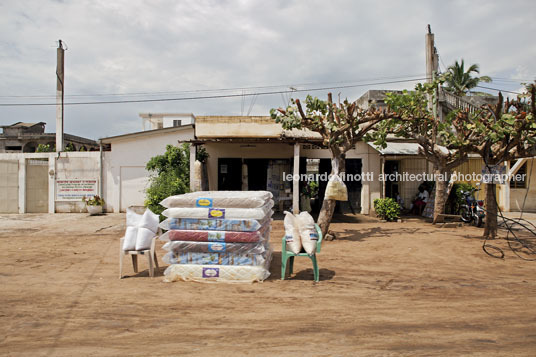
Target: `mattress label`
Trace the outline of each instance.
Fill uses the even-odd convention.
[[[225,209],[216,209],[210,208],[208,214],[208,218],[211,219],[224,219],[225,217]]]
[[[215,278],[219,277],[219,268],[212,268],[204,267],[202,270],[202,277],[205,278]]]
[[[196,206],[199,207],[212,207],[213,205],[213,199],[211,198],[198,198],[196,201]]]
[[[318,233],[314,232],[311,232],[310,235],[310,239],[313,240],[318,240],[319,236],[318,238]]]
[[[291,235],[286,235],[285,238],[286,242],[293,242],[293,236]]]
[[[209,242],[208,247],[209,252],[225,252],[226,250],[226,244],[224,243],[210,243]]]
[[[225,240],[225,232],[224,232],[211,231],[207,232],[207,237],[208,241],[213,242],[224,242]]]

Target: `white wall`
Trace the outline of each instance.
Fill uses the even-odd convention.
[[[111,152],[107,152],[105,156],[106,185],[107,187],[106,197],[108,197],[106,210],[109,212],[123,212],[130,206],[143,206],[145,199],[145,191],[147,184],[147,179],[150,173],[145,170],[147,162],[154,156],[164,154],[166,150],[166,145],[179,145],[179,141],[184,141],[193,139],[193,128],[190,127],[169,132],[148,132],[141,135],[136,135],[120,137],[109,139],[111,143]]]
[[[85,211],[85,204],[81,201],[56,201],[56,180],[65,179],[97,179],[99,185],[101,184],[100,179],[100,152],[62,152],[58,155],[55,151],[50,153],[0,153],[0,160],[14,160],[19,162],[19,174],[18,197],[19,213],[26,213],[26,161],[29,159],[48,159],[48,213],[63,212],[81,212]],[[103,192],[107,191],[103,185]],[[107,200],[106,194],[102,196]]]
[[[536,159],[530,159],[526,161],[527,168],[526,185],[529,186],[529,179],[530,181],[530,186],[528,192],[526,188],[510,188],[510,211],[520,211],[523,207],[525,211],[529,211],[536,212]]]

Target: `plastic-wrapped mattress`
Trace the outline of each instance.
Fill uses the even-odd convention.
[[[163,210],[162,215],[171,218],[185,218],[208,219],[264,219],[269,214],[271,215],[272,211],[271,210],[274,204],[274,200],[269,200],[266,204],[258,208],[202,208],[174,207]]]
[[[175,207],[203,207],[248,208],[256,208],[261,207],[267,203],[273,196],[271,192],[267,191],[199,191],[175,196],[171,196],[163,200],[160,204],[164,207],[168,208]]]
[[[252,243],[264,240],[266,234],[270,228],[269,224],[265,224],[257,231],[250,232],[218,231],[190,230],[170,230],[160,236],[161,241],[185,241],[208,242],[246,243]]]
[[[166,282],[181,281],[221,282],[236,283],[264,281],[270,274],[268,270],[261,266],[216,266],[204,265],[182,264],[172,264],[164,272],[165,277],[164,280]]]
[[[220,253],[249,254],[261,254],[268,250],[268,242],[246,243],[235,243],[213,242],[182,241],[172,241],[165,244],[162,248],[168,251],[177,253],[182,252]]]
[[[159,224],[161,229],[168,230],[197,230],[220,231],[251,232],[257,231],[265,224],[271,221],[271,217],[267,216],[265,218],[260,220],[254,219],[207,219],[185,218],[168,218]]]
[[[173,252],[169,252],[164,255],[163,260],[166,264],[185,264],[208,265],[226,265],[249,266],[253,266],[264,265],[266,260],[266,254],[246,254],[224,253],[211,253],[189,252],[181,252],[177,253]]]
[[[264,264],[265,265],[251,266],[223,265],[209,265],[187,264],[172,264],[164,271],[164,282],[181,281],[217,282],[238,283],[250,283],[267,279],[270,275],[269,268],[271,260],[271,255],[269,251]]]

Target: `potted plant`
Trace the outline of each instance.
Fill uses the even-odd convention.
[[[105,203],[104,199],[97,195],[94,196],[89,198],[83,197],[81,200],[85,202],[87,210],[90,215],[94,215],[101,214],[103,210],[103,206]]]

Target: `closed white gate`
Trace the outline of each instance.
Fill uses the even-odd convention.
[[[48,159],[41,160],[37,159],[28,159],[26,162],[26,213],[48,213]]]
[[[0,160],[0,213],[19,213],[19,203],[18,199],[19,195],[19,177],[18,173],[19,169],[19,165],[18,160]]]

